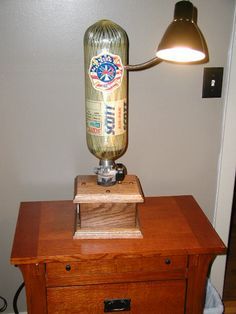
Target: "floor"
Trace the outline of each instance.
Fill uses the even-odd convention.
[[[225,309],[224,314],[236,314],[236,301],[225,301],[224,303]]]

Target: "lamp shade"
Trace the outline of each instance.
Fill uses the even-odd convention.
[[[189,62],[195,62],[203,60],[207,57],[207,49],[205,40],[193,17],[194,17],[194,8],[192,3],[188,1],[178,1],[175,6],[174,19],[167,29],[158,47],[156,54],[157,57],[163,60],[175,62],[180,62],[184,63]]]

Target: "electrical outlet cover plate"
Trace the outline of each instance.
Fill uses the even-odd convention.
[[[223,71],[223,67],[205,67],[204,70],[203,81],[202,98],[220,98],[221,96],[222,91]]]

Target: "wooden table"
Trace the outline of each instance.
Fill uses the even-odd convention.
[[[61,201],[27,202],[21,204],[15,235],[11,257],[11,263],[19,267],[23,275],[26,288],[28,314],[63,313],[97,314],[125,309],[130,313],[147,314],[171,314],[175,313],[202,314],[204,303],[206,278],[211,264],[216,255],[225,253],[227,249],[194,199],[190,196],[172,197],[146,197],[144,203],[138,206],[140,225],[144,239],[72,239],[73,235],[76,211],[72,201]]]

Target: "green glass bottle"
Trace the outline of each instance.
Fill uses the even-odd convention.
[[[101,20],[89,27],[86,32],[84,38],[85,76],[86,121],[86,134],[88,147],[91,153],[102,161],[113,161],[120,157],[125,152],[127,145],[127,72],[123,66],[127,64],[128,48],[128,40],[126,32],[118,25],[108,20]]]

